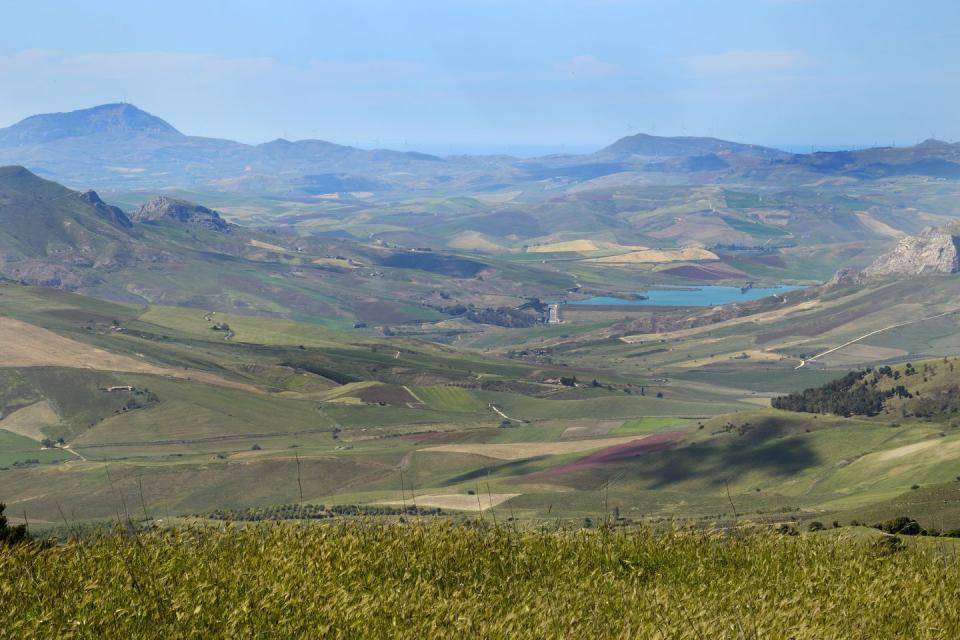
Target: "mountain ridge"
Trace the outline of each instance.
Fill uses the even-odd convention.
[[[960,145],[931,139],[910,147],[881,147],[863,150],[793,154],[774,148],[707,137],[664,137],[641,133],[624,137],[590,154],[547,155],[535,158],[459,155],[444,157],[419,152],[358,148],[316,139],[291,141],[281,138],[255,145],[224,139],[185,135],[166,121],[124,102],[63,113],[39,114],[0,130],[0,164],[20,164],[64,184],[127,189],[183,187],[307,198],[328,193],[372,192],[385,193],[496,189],[523,185],[543,189],[538,183],[560,187],[602,179],[611,184],[630,184],[637,176],[657,174],[656,181],[677,184],[699,183],[706,179],[746,181],[765,184],[791,182],[799,184],[825,175],[866,180],[912,175],[960,180]]]

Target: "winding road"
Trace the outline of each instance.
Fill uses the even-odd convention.
[[[868,333],[840,345],[801,361],[795,370],[804,367],[807,363],[840,350],[872,336],[881,333],[894,329],[931,320],[960,312],[960,308],[949,311],[924,318],[888,326]]]

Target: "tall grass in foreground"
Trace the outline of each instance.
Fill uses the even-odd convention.
[[[545,533],[462,527],[444,523],[415,525],[348,523],[326,526],[285,524],[161,531],[128,536],[116,532],[48,548],[27,545],[0,549],[0,637],[113,638],[323,637],[678,638],[960,638],[960,565],[955,557],[828,536],[787,536],[762,532],[728,534],[582,531]]]

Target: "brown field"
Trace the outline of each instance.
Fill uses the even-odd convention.
[[[194,370],[184,370],[165,368],[130,357],[114,353],[64,337],[48,330],[8,317],[0,316],[0,364],[5,367],[19,367],[52,366],[155,375],[193,380],[224,387],[238,389],[259,394],[264,393],[252,385],[230,381],[210,373]]]
[[[906,356],[909,352],[903,349],[877,346],[861,343],[855,343],[832,353],[820,360],[832,364],[851,364],[881,361]]]
[[[649,334],[638,334],[623,336],[621,340],[629,344],[641,343],[648,341],[670,340],[688,337],[746,323],[760,325],[764,323],[776,321],[791,315],[818,308],[822,303],[818,300],[811,300],[785,308],[719,322],[699,327],[668,332]]]
[[[497,444],[451,444],[426,448],[422,451],[471,454],[503,460],[517,460],[548,455],[558,455],[583,452],[605,447],[626,444],[647,436],[641,435],[610,438],[598,438],[579,440],[571,440],[556,442],[540,442]]]
[[[707,281],[747,278],[748,276],[745,272],[725,264],[718,263],[709,265],[694,265],[690,264],[658,270],[658,273],[684,278]]]

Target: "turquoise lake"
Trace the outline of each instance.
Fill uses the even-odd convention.
[[[682,289],[672,288],[653,288],[639,294],[648,297],[643,300],[635,300],[604,296],[600,296],[580,301],[572,302],[570,304],[585,305],[631,306],[637,305],[656,306],[704,306],[719,305],[756,300],[776,294],[781,294],[801,288],[796,286],[784,285],[776,287],[756,287],[743,291],[739,287],[719,286],[687,287]]]

